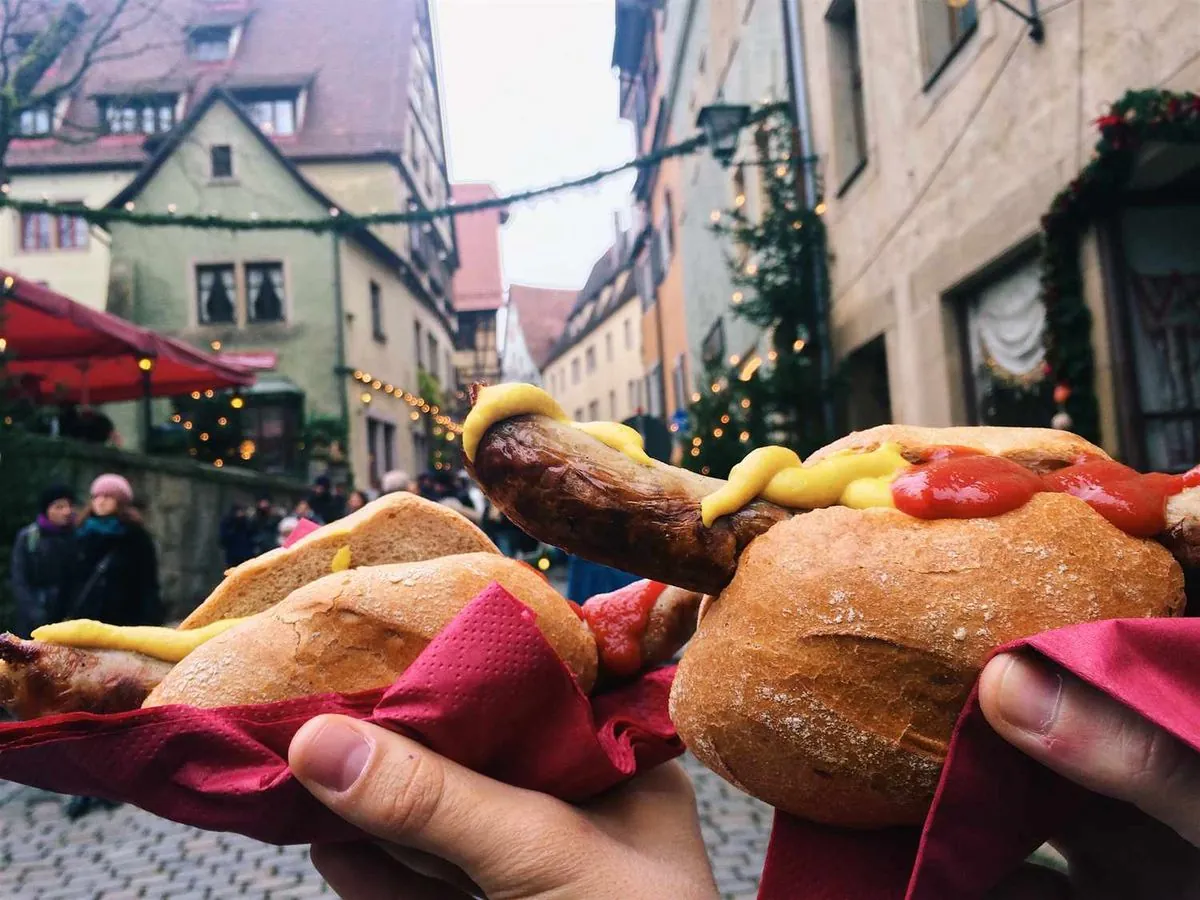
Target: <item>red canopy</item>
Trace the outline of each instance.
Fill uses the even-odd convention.
[[[0,269],[0,337],[5,341],[6,369],[24,382],[37,379],[40,403],[100,403],[138,399],[146,395],[141,361],[151,360],[149,395],[158,397],[251,385],[255,377],[250,370],[222,361],[184,343],[135,325],[117,317],[84,306],[64,296]]]

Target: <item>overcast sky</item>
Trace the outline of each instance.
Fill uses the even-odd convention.
[[[631,158],[633,149],[632,127],[618,118],[618,80],[610,66],[615,15],[613,0],[436,0],[452,181],[491,181],[502,195],[584,174]],[[512,217],[502,233],[506,281],[574,289],[581,287],[592,265],[613,241],[613,210],[627,209],[634,176],[628,172],[594,188],[512,208]]]

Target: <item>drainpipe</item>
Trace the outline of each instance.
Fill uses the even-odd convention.
[[[350,417],[349,402],[344,380],[346,372],[345,329],[345,322],[341,258],[340,260],[341,238],[337,232],[332,232],[332,241],[334,274],[333,283],[333,293],[335,313],[335,375],[337,382],[341,418],[347,442],[345,452],[349,453]]]
[[[782,0],[785,46],[787,56],[789,96],[796,133],[802,176],[803,199],[808,209],[812,209],[821,201],[816,172],[817,159],[813,145],[811,114],[808,101],[805,54],[799,4],[799,0]],[[827,435],[831,440],[836,434],[836,413],[834,401],[829,389],[832,375],[832,348],[830,344],[830,312],[826,300],[827,271],[825,258],[819,257],[814,260],[814,289],[817,299],[816,341],[821,391],[823,424]]]

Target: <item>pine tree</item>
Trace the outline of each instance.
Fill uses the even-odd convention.
[[[744,198],[715,222],[712,229],[735,247],[729,259],[735,290],[731,306],[732,314],[763,329],[767,348],[759,362],[738,360],[742,371],[724,368],[724,361],[708,370],[689,411],[691,422],[691,451],[684,459],[689,468],[722,477],[752,448],[774,442],[791,448],[804,457],[836,437],[827,433],[822,416],[822,392],[835,386],[823,385],[813,342],[819,332],[818,325],[826,279],[816,277],[827,265],[827,246],[822,207],[805,209],[797,189],[797,167],[788,159],[792,151],[791,129],[787,121],[771,120],[762,126],[756,142],[765,158],[758,161],[762,174],[762,215],[756,222],[746,214]],[[756,427],[737,425],[732,444],[722,418],[729,415],[731,423],[740,423],[741,401],[749,397]]]

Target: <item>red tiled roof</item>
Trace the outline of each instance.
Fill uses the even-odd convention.
[[[453,305],[457,312],[496,310],[503,306],[504,290],[500,240],[500,228],[507,219],[507,210],[496,209],[456,216],[455,223],[460,264],[453,281]],[[498,197],[493,185],[481,183],[457,183],[451,189],[455,204],[464,205]]]
[[[545,365],[565,326],[577,296],[577,291],[544,288],[514,284],[509,287],[509,301],[516,307],[519,321],[531,357],[540,370]]]
[[[309,85],[301,131],[292,139],[278,142],[292,159],[402,151],[405,145],[411,54],[420,0],[305,0],[301,5],[292,0],[158,0],[155,15],[147,17],[144,4],[129,4],[127,27],[115,44],[102,52],[108,59],[92,67],[72,96],[66,120],[83,128],[96,129],[100,115],[94,95],[143,85],[186,94],[186,112],[215,86],[235,88],[280,86],[281,77],[297,86]],[[6,162],[13,169],[63,165],[138,165],[146,159],[140,144],[120,135],[86,142],[24,141],[13,145]],[[185,28],[189,24],[226,24],[232,19],[245,19],[245,27],[233,59],[227,62],[197,62],[188,57]],[[69,75],[83,46],[72,47],[44,81],[44,88]],[[86,8],[105,8],[108,0],[80,0]]]

